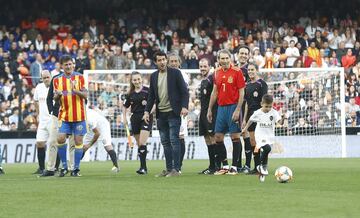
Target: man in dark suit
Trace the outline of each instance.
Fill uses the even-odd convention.
[[[143,119],[148,123],[149,121],[149,114],[154,104],[156,104],[156,112],[157,124],[160,134],[161,142],[164,147],[164,150],[166,162],[166,170],[165,170],[157,176],[166,177],[179,176],[180,164],[180,145],[179,134],[181,122],[181,116],[186,116],[188,112],[189,94],[187,87],[180,71],[179,70],[167,67],[167,57],[165,53],[161,52],[154,53],[154,61],[158,68],[158,70],[153,73],[150,78],[150,86],[149,95]]]
[[[259,45],[260,53],[264,56],[266,51],[268,48],[273,49],[274,47],[273,43],[272,41],[268,39],[268,32],[264,31],[262,33],[262,37],[260,41],[259,39]]]

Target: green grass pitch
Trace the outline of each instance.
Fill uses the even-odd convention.
[[[138,161],[120,161],[121,171],[118,175],[110,173],[111,162],[102,162],[82,163],[82,177],[78,178],[65,177],[61,178],[38,178],[30,173],[36,169],[36,164],[11,164],[3,166],[6,174],[0,177],[0,217],[152,217],[301,217],[359,217],[360,207],[360,159],[270,159],[270,174],[264,183],[259,182],[257,176],[237,175],[212,176],[198,175],[196,173],[206,167],[208,162],[204,160],[185,160],[182,177],[173,178],[157,178],[153,176],[164,168],[164,161],[148,161],[149,173],[145,176],[139,176],[134,173],[138,166]],[[273,175],[275,168],[282,165],[292,168],[294,175],[294,180],[287,184],[277,183]]]

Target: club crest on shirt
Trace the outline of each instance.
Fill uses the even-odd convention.
[[[145,105],[148,103],[146,102],[148,101],[144,100],[142,101],[142,105],[146,106]]]
[[[207,90],[205,88],[203,91],[204,96],[205,95],[207,94]]]
[[[253,94],[254,97],[258,97],[258,95],[259,95],[257,91],[254,91]]]
[[[233,77],[231,76],[229,77],[228,78],[228,83],[233,83]]]
[[[273,120],[273,116],[271,116],[269,118],[271,122]]]

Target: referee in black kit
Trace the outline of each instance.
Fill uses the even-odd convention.
[[[207,118],[207,112],[213,87],[214,80],[214,76],[210,73],[210,69],[209,60],[204,58],[199,61],[199,67],[202,77],[202,82],[201,80],[199,91],[201,107],[199,122],[199,135],[204,137],[208,150],[209,162],[209,166],[204,170],[198,173],[200,174],[211,175],[215,173],[216,169],[216,143],[214,134],[215,134],[214,130],[215,126],[215,118],[210,124]],[[213,116],[216,117],[217,104],[215,103],[213,110]],[[217,165],[220,166],[220,164]]]
[[[158,177],[167,177],[180,176],[180,143],[179,134],[181,122],[181,116],[186,116],[188,112],[189,94],[187,87],[181,73],[178,69],[171,68],[167,66],[167,57],[165,53],[161,52],[156,52],[154,55],[154,61],[158,68],[158,70],[151,74],[150,80],[149,95],[143,119],[148,123],[150,119],[150,112],[154,104],[156,104],[156,110],[157,126],[159,130],[162,145],[164,146],[164,150],[166,162],[166,169],[159,174]]]

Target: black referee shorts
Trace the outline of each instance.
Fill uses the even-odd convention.
[[[213,112],[213,122],[211,123],[208,122],[207,115],[207,111],[202,111],[200,112],[199,125],[199,135],[202,136],[206,136],[208,135],[213,136],[215,133],[215,127],[216,113],[214,114]]]
[[[257,123],[253,123],[249,126],[248,131],[250,132],[254,132],[256,127]],[[246,121],[247,123],[253,113],[256,111],[254,110],[248,110],[247,117],[246,116]]]
[[[141,129],[142,130],[149,131],[149,133],[152,129],[153,120],[153,116],[151,115],[150,114],[150,119],[149,124],[146,124],[144,120],[142,120],[143,116],[143,113],[139,113],[137,114],[133,114],[130,119],[132,129],[132,133],[135,135],[140,134]]]

